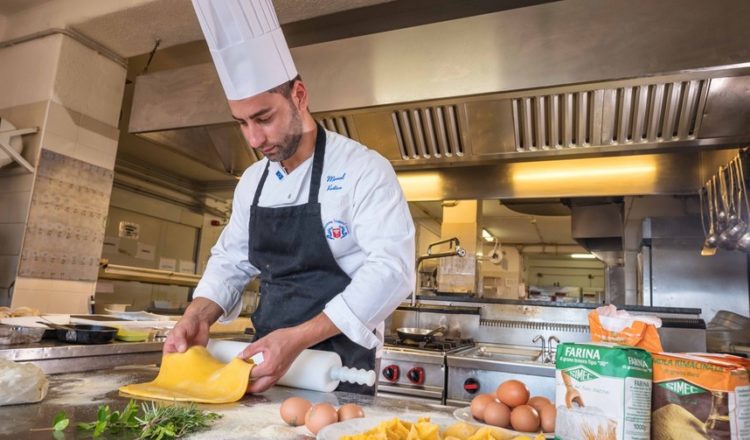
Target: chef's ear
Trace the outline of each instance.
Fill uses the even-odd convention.
[[[293,81],[290,94],[290,98],[295,106],[299,110],[308,110],[308,96],[306,87],[298,75]]]

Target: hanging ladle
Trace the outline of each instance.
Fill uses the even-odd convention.
[[[706,237],[701,252],[701,256],[713,256],[716,252],[716,238],[714,228],[714,223],[711,200],[710,181],[707,181],[705,190],[706,194],[704,199],[704,190],[702,187],[699,192],[700,200],[701,222],[704,233]],[[708,210],[709,224],[708,232],[705,223],[705,211]],[[706,207],[706,202],[709,205]]]
[[[721,203],[721,207],[720,209],[717,201],[717,225],[718,239],[717,243],[718,247],[723,249],[732,250],[736,248],[736,242],[729,236],[728,232],[732,225],[729,223],[730,213],[730,205],[728,193],[728,188],[725,175],[727,170],[728,169],[720,165],[718,173],[719,193]]]
[[[748,221],[750,221],[750,201],[748,198],[746,183],[743,166],[743,159],[740,153],[737,158],[736,169],[739,179],[738,186],[739,190],[742,194],[745,204],[745,211],[748,216]],[[750,254],[750,230],[746,230],[739,238],[737,241],[737,249]],[[739,210],[739,216],[742,217],[742,208],[740,205]]]
[[[738,157],[729,162],[730,184],[730,205],[728,221],[728,228],[722,235],[736,244],[739,239],[747,230],[747,224],[742,217],[742,188],[741,177],[737,166]]]
[[[716,252],[716,248],[718,244],[718,235],[716,232],[716,225],[714,216],[716,204],[715,206],[716,199],[715,192],[715,175],[711,178],[713,179],[706,182],[706,187],[708,203],[709,223],[709,229],[708,234],[704,242],[704,249],[708,252],[704,255],[714,255]]]

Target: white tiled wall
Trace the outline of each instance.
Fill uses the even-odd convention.
[[[0,108],[12,107],[47,100],[52,96],[52,89],[57,71],[61,45],[63,40],[62,35],[55,35],[0,49]]]
[[[25,171],[19,165],[11,164],[0,170],[0,306],[9,304],[10,287],[15,279],[28,210],[30,203],[34,179],[34,175]],[[47,108],[47,101],[8,108],[0,109],[0,117],[7,119],[20,128],[40,127],[44,125]],[[36,164],[41,136],[37,134],[23,137],[24,146],[23,155],[29,163]]]
[[[116,128],[96,120],[53,101],[50,103],[47,124],[42,143],[44,148],[108,169],[113,169],[116,155],[119,132]]]
[[[85,282],[39,279],[18,277],[16,281],[11,307],[26,306],[36,308],[45,313],[88,313],[89,297],[94,294],[95,282]]]
[[[118,126],[118,120],[126,78],[126,69],[70,38],[65,37],[62,42],[56,76],[54,80],[53,100],[71,110],[76,111],[114,127]]]
[[[18,127],[40,127],[39,134],[24,137],[25,144],[24,157],[35,166],[41,148],[46,148],[110,170],[114,168],[119,133],[117,129],[126,73],[124,68],[66,36],[55,35],[0,49],[0,117],[6,117]],[[15,278],[33,187],[33,175],[6,169],[0,170],[0,306],[8,303],[8,288]],[[17,278],[13,292],[13,306],[29,306],[52,312],[66,312],[85,313],[88,309],[88,297],[94,293],[95,283]]]

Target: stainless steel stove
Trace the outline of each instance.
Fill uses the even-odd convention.
[[[446,388],[446,355],[472,347],[475,343],[469,339],[458,339],[438,338],[425,342],[417,343],[386,337],[378,383],[378,395],[388,397],[395,397],[441,404],[445,403]]]
[[[468,405],[474,396],[484,393],[494,393],[498,386],[506,380],[515,379],[523,381],[530,390],[531,395],[541,395],[555,401],[555,386],[554,382],[555,366],[552,362],[544,363],[543,358],[544,353],[539,348],[501,344],[479,343],[475,347],[448,354],[446,358],[446,364],[448,371],[446,398],[445,404],[453,406],[463,406]]]

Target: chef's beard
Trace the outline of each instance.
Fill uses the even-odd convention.
[[[282,140],[275,146],[277,147],[275,151],[266,155],[270,161],[277,162],[281,162],[288,159],[294,155],[298,149],[302,136],[302,121],[298,110],[289,102],[292,113],[292,117],[287,129],[287,133]]]

